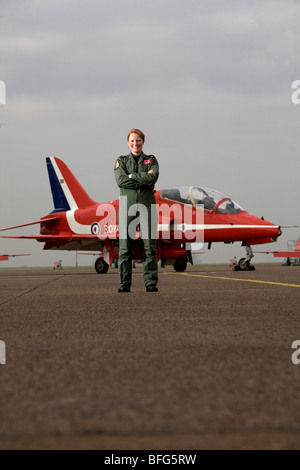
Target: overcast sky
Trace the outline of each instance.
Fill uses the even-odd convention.
[[[300,225],[299,204],[299,168],[300,105],[292,104],[292,82],[300,79],[300,4],[298,0],[64,0],[0,0],[0,79],[6,83],[6,104],[0,106],[0,200],[1,228],[36,220],[52,211],[53,207],[45,160],[49,156],[56,156],[64,160],[92,198],[100,202],[117,199],[119,192],[114,179],[113,168],[117,156],[128,153],[126,137],[131,127],[139,127],[146,135],[145,152],[156,155],[161,166],[157,188],[179,185],[194,185],[210,187],[230,196],[248,212],[281,225]],[[69,265],[75,264],[75,253],[42,251],[43,244],[32,241],[0,239],[0,253],[32,253],[31,257],[11,259],[0,267],[47,265],[58,259]],[[212,246],[212,250],[201,258],[206,262],[226,262],[233,255],[245,255],[238,242],[231,247],[223,244]],[[261,245],[259,249],[286,249],[288,240],[298,239],[300,228],[286,229],[275,245]],[[38,233],[39,226],[31,226],[13,233]],[[274,261],[266,255],[256,255],[255,261]],[[84,265],[95,261],[86,258]]]

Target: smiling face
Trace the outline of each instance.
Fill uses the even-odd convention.
[[[144,141],[140,135],[136,133],[131,133],[128,138],[128,145],[130,150],[133,155],[137,156],[141,154],[143,149]]]

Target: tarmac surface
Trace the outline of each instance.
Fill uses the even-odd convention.
[[[292,345],[295,340],[300,340],[300,266],[257,265],[255,271],[233,272],[229,266],[189,266],[184,273],[175,273],[172,267],[159,268],[159,293],[145,293],[141,267],[134,268],[132,292],[119,294],[118,270],[111,268],[107,274],[99,275],[92,269],[0,269],[0,340],[5,343],[5,364],[0,364],[0,449],[84,449],[125,450],[208,449],[300,449],[300,364],[293,363],[292,356],[300,359]]]

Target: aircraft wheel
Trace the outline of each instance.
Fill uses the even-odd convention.
[[[238,263],[239,268],[242,270],[247,270],[249,266],[249,261],[246,261],[246,258],[241,258]]]
[[[173,266],[176,272],[181,272],[185,271],[185,270],[187,266],[187,261],[185,257],[178,257]]]
[[[98,258],[95,263],[95,269],[98,274],[103,274],[108,272],[109,266],[103,258]]]

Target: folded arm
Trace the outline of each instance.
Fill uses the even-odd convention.
[[[147,186],[151,186],[155,184],[159,176],[159,166],[157,161],[155,157],[152,157],[152,161],[147,172],[143,171],[139,171],[138,173],[132,173],[131,178],[132,179],[138,183],[139,183],[140,187]]]
[[[121,188],[132,189],[139,189],[140,185],[138,182],[131,178],[128,174],[126,169],[123,163],[120,159],[118,159],[115,166],[115,170],[114,172],[117,185]]]

